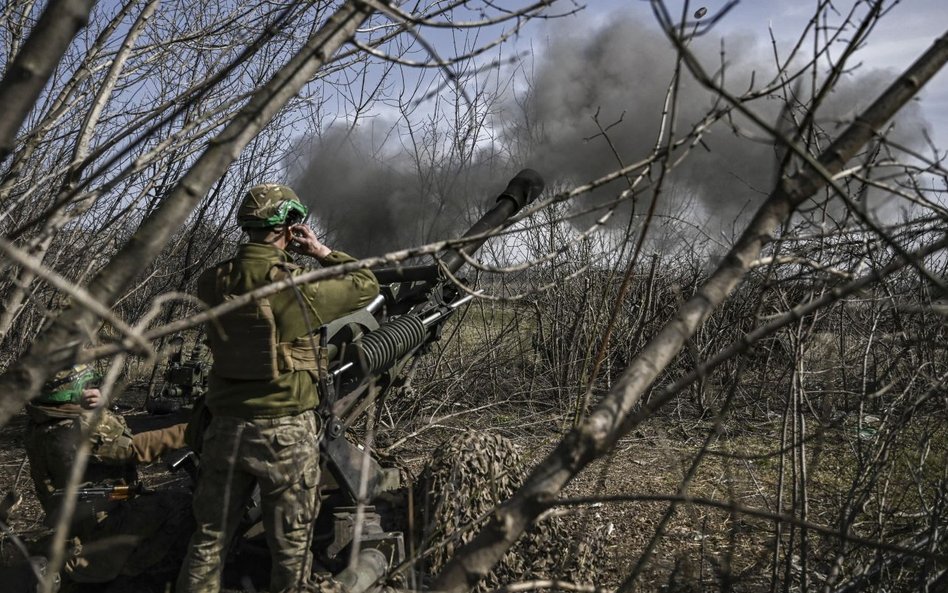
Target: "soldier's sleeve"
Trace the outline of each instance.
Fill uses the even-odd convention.
[[[168,451],[182,448],[186,445],[184,437],[187,424],[181,423],[164,428],[136,433],[132,436],[132,448],[135,454],[135,458],[138,463],[145,464],[151,463]]]
[[[379,294],[379,284],[373,273],[366,269],[360,269],[335,278],[322,280],[305,285],[304,292],[323,324],[357,309],[367,306]],[[357,260],[344,252],[334,251],[319,261],[327,267]]]

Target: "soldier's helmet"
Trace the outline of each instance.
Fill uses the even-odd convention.
[[[45,383],[36,401],[40,403],[54,404],[69,403],[79,403],[83,389],[92,386],[101,379],[101,375],[88,365],[79,364],[58,373],[51,379]]]
[[[288,186],[279,184],[263,184],[252,187],[246,195],[237,213],[237,222],[241,228],[269,228],[302,222],[308,214],[308,210],[293,190]]]

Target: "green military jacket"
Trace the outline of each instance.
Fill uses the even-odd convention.
[[[219,370],[226,365],[233,368],[248,357],[263,356],[268,346],[235,330],[230,337],[220,335],[222,324],[212,322],[208,324],[209,339],[215,363],[210,373],[206,404],[212,414],[250,419],[294,415],[315,407],[318,403],[314,372],[307,370],[288,370],[267,378],[232,378]],[[369,304],[379,293],[379,285],[372,271],[358,270],[339,277],[309,283],[271,295],[265,299],[275,327],[275,341],[281,344],[309,344],[309,333],[324,324]],[[204,272],[198,280],[198,297],[211,307],[221,304],[229,297],[238,296],[287,277],[304,274],[307,270],[294,264],[290,255],[282,249],[266,244],[247,243],[240,246],[236,256]],[[356,261],[351,256],[334,250],[320,262],[327,266]]]

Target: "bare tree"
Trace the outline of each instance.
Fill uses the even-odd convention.
[[[697,47],[732,5],[713,17],[672,18],[660,2],[652,2],[667,51],[653,63],[662,99],[630,143],[622,131],[632,118],[605,105],[585,105],[590,133],[580,137],[551,134],[549,116],[566,118],[575,105],[528,75],[529,62],[510,63],[504,43],[553,2],[528,3],[513,12],[490,2],[438,2],[413,10],[379,1],[215,4],[131,0],[117,6],[51,1],[42,13],[30,2],[8,2],[2,38],[7,64],[0,92],[14,106],[0,117],[0,224],[4,230],[0,335],[4,348],[0,426],[17,414],[52,373],[76,361],[113,357],[113,379],[131,355],[148,358],[163,338],[289,285],[277,283],[213,311],[204,311],[185,295],[195,275],[238,240],[227,224],[241,189],[274,175],[292,176],[341,197],[323,223],[342,241],[358,195],[361,209],[378,215],[384,191],[408,214],[411,232],[367,249],[374,256],[305,279],[430,255],[448,247],[496,173],[536,161],[551,168],[546,197],[520,214],[470,266],[484,288],[437,354],[415,366],[400,401],[379,412],[391,452],[456,420],[455,403],[476,410],[521,404],[567,434],[433,582],[438,591],[467,591],[493,570],[518,539],[554,507],[663,502],[618,586],[631,592],[650,575],[679,515],[719,519],[730,540],[715,559],[715,581],[726,591],[739,579],[734,544],[743,521],[766,522],[756,553],[764,589],[858,591],[904,576],[919,591],[944,581],[945,485],[930,476],[946,436],[927,413],[941,405],[948,371],[944,364],[945,206],[931,179],[948,179],[936,148],[907,143],[889,123],[948,60],[946,36],[859,113],[833,102],[834,93],[856,101],[845,83],[856,53],[893,4],[878,0],[841,7],[819,0],[809,26],[784,56],[774,40],[774,73],[734,91],[742,67],[721,50],[719,70]],[[618,441],[666,412],[693,446],[668,491],[603,494]],[[702,471],[715,459],[775,459],[772,484],[757,485],[762,506],[694,494]],[[717,149],[722,136],[741,144],[740,156],[764,152],[774,171],[741,170],[726,181],[763,194],[744,209],[691,192],[702,176],[727,177]],[[846,421],[855,423],[852,467],[832,506],[813,493],[832,449],[825,434]],[[756,457],[719,447],[733,424],[771,421],[780,431]],[[565,495],[567,486],[594,462],[603,464],[592,496]],[[562,45],[546,75],[579,78],[563,57],[589,47]],[[506,586],[511,591],[556,587],[586,592],[599,586],[543,580]],[[597,146],[588,168],[574,167],[580,143]],[[914,485],[918,500],[889,494],[894,483]],[[434,40],[446,30],[454,34],[450,56]],[[677,563],[665,574],[671,585],[687,571]],[[909,471],[892,460],[909,456]],[[396,116],[375,119],[379,107]],[[559,16],[576,8],[561,1]]]
[[[154,260],[213,187],[228,194],[234,186],[219,181],[247,146],[255,147],[249,161],[272,158],[265,145],[254,144],[261,130],[270,129],[268,143],[285,139],[296,111],[284,109],[312,79],[356,68],[387,42],[405,33],[423,41],[416,28],[439,25],[437,17],[456,8],[457,3],[443,3],[415,16],[384,4],[349,2],[335,8],[328,1],[293,4],[274,12],[268,4],[222,6],[220,11],[206,14],[186,3],[165,8],[168,18],[152,3],[129,2],[107,20],[95,41],[60,63],[67,80],[46,97],[48,103],[18,140],[20,148],[8,163],[3,189],[9,239],[32,236],[24,254],[43,260],[49,250],[51,238],[70,220],[79,225],[98,217],[124,212],[123,222],[144,206],[137,230],[129,236],[124,226],[114,240],[125,245],[114,252],[88,285],[90,297],[112,305],[140,272],[142,262]],[[6,377],[22,399],[8,399],[5,420],[35,391],[50,370],[66,365],[76,357],[76,346],[95,334],[98,318],[81,307],[70,307],[32,341],[31,352],[9,367]],[[10,295],[0,325],[7,338],[39,271],[33,267],[9,278]],[[451,26],[482,28],[510,22],[544,8],[544,1],[512,13],[499,10],[496,16]],[[367,40],[357,49],[335,55],[340,47],[353,39],[363,22],[378,10],[392,25],[366,28]],[[105,48],[125,18],[134,18],[117,50],[106,53]],[[51,179],[61,180],[49,207],[37,209],[38,199]],[[74,142],[68,156],[49,151],[63,145],[52,134],[63,132]],[[173,63],[190,75],[186,78],[167,77],[158,64]],[[174,10],[193,14],[195,26],[181,31]],[[296,47],[286,32],[312,30],[307,42]],[[158,90],[159,103],[138,102],[137,95]],[[256,31],[255,38],[245,47],[240,42],[242,30]],[[435,59],[420,65],[447,69],[451,63]],[[197,56],[192,70],[180,60],[190,54]],[[20,253],[24,248],[5,242],[7,254]],[[209,44],[220,44],[212,55],[199,50]],[[285,119],[282,125],[266,127],[277,116]],[[375,99],[364,97],[356,113]],[[305,107],[311,99],[304,95],[296,108]],[[205,216],[219,209],[211,200]],[[236,177],[233,182],[240,186],[251,179]],[[140,44],[140,35],[147,34],[147,43]],[[204,68],[215,69],[208,77]],[[200,144],[211,137],[207,148]],[[25,44],[20,53],[31,51]]]
[[[922,264],[924,255],[944,247],[944,240],[924,247],[921,253],[909,253],[850,201],[848,190],[840,185],[838,177],[861,153],[865,145],[875,140],[885,125],[948,60],[948,36],[940,39],[824,149],[818,143],[802,144],[809,132],[808,122],[815,105],[810,105],[802,124],[791,134],[780,132],[744,105],[748,98],[731,95],[714,77],[707,74],[687,46],[692,33],[684,22],[675,25],[659,3],[653,3],[663,27],[678,51],[680,63],[702,84],[717,92],[726,108],[742,114],[784,146],[797,170],[781,170],[780,181],[713,272],[636,355],[617,382],[576,429],[572,430],[546,458],[539,462],[514,496],[495,510],[493,516],[470,543],[457,553],[435,581],[436,590],[464,591],[488,573],[526,529],[545,510],[556,504],[555,497],[586,465],[609,452],[616,442],[692,381],[704,377],[708,371],[729,358],[723,355],[696,365],[694,370],[652,398],[645,406],[640,405],[649,388],[718,307],[724,304],[759,259],[764,248],[778,239],[778,231],[791,221],[791,217],[823,188],[844,201],[853,214],[897,250],[895,267],[912,266],[941,291],[944,283]],[[855,35],[857,40],[872,26],[883,5],[877,1]],[[664,177],[675,165],[668,157],[674,137],[661,147],[667,156],[659,160],[659,174]],[[818,103],[844,67],[847,51],[815,98]],[[622,590],[631,590],[641,569],[641,562],[628,576]],[[618,170],[624,175],[643,167],[643,162]],[[833,303],[838,297],[818,300],[822,306]]]

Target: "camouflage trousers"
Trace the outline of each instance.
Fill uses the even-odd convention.
[[[214,416],[204,434],[200,473],[194,497],[193,508],[197,525],[178,579],[177,592],[215,593],[220,590],[222,566],[228,545],[234,536],[255,485],[260,487],[262,519],[272,563],[270,593],[298,590],[309,579],[312,561],[310,549],[313,523],[318,511],[319,451],[319,422],[314,411],[295,416],[251,420]]]

